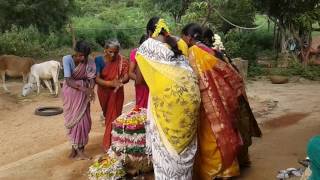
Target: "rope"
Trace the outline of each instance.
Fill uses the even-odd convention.
[[[87,29],[94,30],[101,29],[105,30],[103,29],[112,30],[124,30],[139,29],[146,29],[143,27],[138,27],[124,28],[114,28],[102,27],[94,28],[80,27],[73,27],[73,29]]]
[[[240,29],[252,30],[256,30],[263,27],[264,26],[266,22],[265,22],[260,25],[256,27],[245,27],[237,25],[231,22],[223,16],[221,14],[217,9],[213,8],[213,9],[218,15],[220,17],[226,22],[231,25]]]

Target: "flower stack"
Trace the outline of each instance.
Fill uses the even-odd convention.
[[[132,173],[145,172],[152,170],[152,165],[150,157],[146,152],[146,132],[145,128],[146,118],[146,109],[142,108],[136,108],[131,111],[120,116],[113,122],[112,136],[112,140],[111,149],[118,155],[119,159],[122,159],[127,170],[128,170],[129,175],[132,171]]]
[[[123,179],[126,173],[123,167],[122,161],[116,158],[118,157],[106,154],[96,160],[89,168],[88,177],[89,175],[89,180],[118,180]]]

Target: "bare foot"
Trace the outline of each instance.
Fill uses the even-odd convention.
[[[93,158],[87,155],[83,152],[79,150],[77,152],[76,160],[90,160]]]
[[[68,157],[70,158],[68,159],[74,159],[77,155],[77,151],[73,148],[72,147],[71,152]]]

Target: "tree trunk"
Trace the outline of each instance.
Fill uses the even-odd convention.
[[[277,38],[278,40],[277,35],[278,37],[277,32],[277,26],[275,23],[273,31],[273,47],[275,51],[276,49],[277,44],[276,46],[277,43]]]
[[[239,71],[240,74],[245,81],[247,79],[248,69],[248,61],[246,60],[241,59],[243,58],[234,58],[236,59],[232,59],[232,61]]]
[[[297,39],[301,48],[300,54],[300,58],[303,65],[306,66],[309,62],[311,49],[312,43],[312,36],[311,31],[307,32],[307,37],[305,37],[305,33],[298,33],[300,32],[293,29],[290,29],[291,34]],[[304,41],[307,41],[307,45],[305,48]]]
[[[280,52],[282,53],[286,53],[286,48],[287,50],[286,45],[286,30],[284,26],[280,25],[279,24],[280,38]]]

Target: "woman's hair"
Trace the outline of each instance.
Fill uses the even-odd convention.
[[[178,49],[177,40],[169,35],[169,32],[166,32],[166,30],[162,28],[159,34],[164,36],[164,40],[171,48],[171,49],[174,53],[174,57],[176,57],[180,55],[182,55],[182,51]],[[160,20],[160,17],[152,17],[147,24],[146,30],[148,35],[153,34],[156,29],[158,21]]]
[[[209,28],[204,28],[203,31],[203,43],[209,47],[213,47],[214,39],[213,40],[214,35],[213,31]]]
[[[148,39],[148,36],[145,34],[143,34],[140,39],[139,41],[139,45],[141,45],[144,41]]]
[[[119,41],[116,39],[108,39],[110,40],[106,40],[105,43],[104,48],[118,48],[116,49],[120,50],[120,46],[121,48]]]
[[[146,27],[147,35],[152,36],[149,34],[151,34],[155,31],[156,27],[156,25],[160,19],[160,17],[152,17],[148,22]]]
[[[91,49],[88,43],[82,40],[78,41],[77,40],[74,50],[77,52],[83,53],[86,58],[88,57],[91,52]]]
[[[189,23],[191,24],[187,24],[182,30],[182,34],[186,36],[190,36],[194,39],[200,41],[202,40],[202,36],[203,32],[201,26],[195,23]]]

